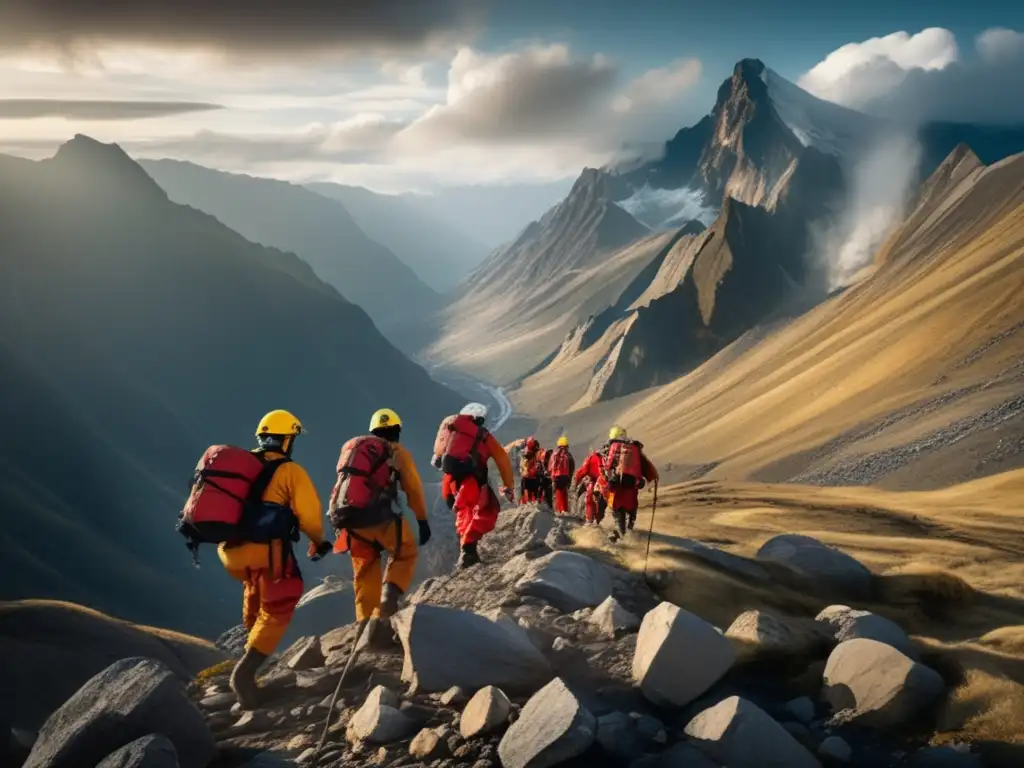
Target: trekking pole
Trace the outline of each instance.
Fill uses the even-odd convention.
[[[315,763],[321,752],[326,742],[335,706],[344,682],[351,667],[360,650],[360,643],[370,620],[363,620],[357,632],[346,663],[330,701],[329,709],[322,733],[313,756],[310,762]]]
[[[654,519],[657,507],[658,489],[658,480],[654,482],[652,510],[645,555],[644,566],[644,574],[645,580],[647,575],[648,563],[652,537],[653,533]]]

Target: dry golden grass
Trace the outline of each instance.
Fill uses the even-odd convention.
[[[867,564],[875,576],[873,600],[854,604],[895,620],[910,634],[925,655],[954,686],[948,701],[938,715],[935,742],[968,741],[979,743],[998,764],[1012,765],[1024,748],[1024,526],[1020,525],[1020,508],[1024,493],[1024,469],[936,491],[896,492],[872,488],[838,488],[702,481],[661,488],[648,569],[664,577],[662,596],[725,629],[744,610],[761,608],[809,620],[829,603],[850,601],[814,595],[778,569],[771,569],[775,579],[767,584],[736,576],[689,556],[673,543],[681,537],[697,539],[737,555],[753,558],[761,544],[778,533],[800,532],[833,544]],[[577,546],[616,558],[632,570],[643,570],[651,496],[645,494],[636,534],[611,550],[604,546],[604,531],[579,529]]]

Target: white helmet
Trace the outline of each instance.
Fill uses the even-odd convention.
[[[459,415],[467,415],[475,419],[485,419],[487,415],[488,411],[487,407],[481,403],[473,402],[463,407]]]

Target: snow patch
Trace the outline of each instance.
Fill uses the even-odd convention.
[[[866,115],[817,98],[766,67],[764,74],[770,98],[780,119],[802,144],[839,157],[849,153],[873,134],[876,129],[875,121]]]
[[[688,187],[673,189],[655,189],[646,184],[642,188],[635,190],[630,197],[617,203],[621,207],[642,223],[654,230],[673,228],[695,219],[708,226],[714,221],[718,214],[717,209],[705,205],[703,194]]]

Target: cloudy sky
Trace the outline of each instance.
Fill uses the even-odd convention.
[[[997,0],[872,0],[843,4],[788,0],[686,0],[366,0],[133,0],[0,0],[0,151],[43,157],[76,132],[121,143],[136,156],[185,158],[213,167],[296,180],[332,180],[392,191],[461,184],[552,180],[576,175],[582,166],[605,163],[627,144],[663,140],[709,111],[718,86],[739,58],[758,57],[773,69],[824,99],[909,120],[943,119],[993,123],[1024,122],[1024,4]]]

